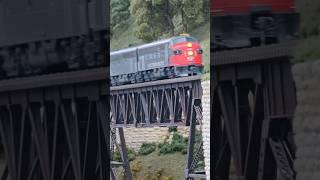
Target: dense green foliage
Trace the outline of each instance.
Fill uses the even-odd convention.
[[[180,152],[184,154],[188,153],[187,152],[188,139],[183,137],[183,136],[176,132],[174,132],[172,137],[172,141],[170,142],[164,142],[159,144],[158,146],[159,150],[159,154],[166,154],[171,153]]]
[[[121,27],[125,26],[128,19],[129,19],[130,15],[129,6],[130,8],[130,1],[128,0],[111,0],[111,28],[112,32]]]
[[[130,17],[134,20],[133,29],[135,37],[136,37],[144,42],[150,42],[165,37],[170,37],[182,33],[187,33],[199,25],[208,21],[209,19],[209,0],[196,0],[198,1],[190,0],[111,0],[111,23],[112,31],[115,31],[117,28],[125,26]]]
[[[175,126],[173,127],[169,127],[168,131],[169,133],[172,132],[177,132],[177,127]]]
[[[156,143],[143,143],[140,148],[138,153],[141,155],[147,155],[155,151],[157,147]]]
[[[135,34],[138,38],[143,40],[145,42],[153,41],[159,39],[159,37],[163,37],[171,36],[182,33],[187,33],[197,25],[201,24],[209,19],[209,10],[208,6],[209,0],[196,0],[198,1],[190,0],[132,0],[132,13],[135,18],[135,27],[134,25]]]
[[[130,148],[127,149],[128,155],[129,162],[130,161],[132,161],[136,158],[137,154],[134,149]],[[112,156],[112,160],[115,161],[121,161],[121,157],[119,151],[114,151],[116,152],[113,152]]]
[[[172,135],[172,137],[171,141],[165,141],[161,143],[158,144],[159,152],[160,155],[178,152],[182,152],[180,153],[185,154],[187,153],[188,142],[188,138],[183,137],[179,132],[175,131],[171,131]],[[195,147],[197,147],[200,145],[202,138],[201,133],[202,132],[197,130],[195,134]]]
[[[320,1],[316,0],[296,0],[296,2],[298,10],[301,14],[301,30],[303,37],[308,38],[306,37],[319,36],[320,34]]]
[[[172,20],[173,14],[173,9],[167,0],[131,0],[131,13],[135,19],[134,26],[134,30],[135,36],[145,42],[149,42],[155,40],[159,37],[166,33],[172,32],[174,27]]]

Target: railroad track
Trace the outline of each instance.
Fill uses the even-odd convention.
[[[169,84],[180,83],[188,82],[193,81],[201,80],[201,75],[195,75],[197,76],[179,77],[181,78],[168,79],[153,81],[141,83],[131,84],[110,87],[110,91],[112,92],[113,91],[123,90],[134,89],[148,87],[163,85]]]
[[[86,82],[100,80],[104,80],[108,81],[109,73],[109,69],[106,67],[100,67],[98,68],[94,68],[90,69],[67,72],[57,73],[37,76],[16,78],[4,80],[0,80],[0,92],[12,91],[37,88],[52,86],[71,84],[81,83]],[[130,84],[118,86],[110,87],[111,92],[112,91],[130,89],[134,89],[144,87],[149,87],[159,85],[188,82],[191,81],[201,80],[201,75],[192,76],[170,79],[160,80],[134,84]]]
[[[277,44],[271,45],[267,45],[256,47],[239,49],[222,51],[215,52],[211,52],[211,66],[215,66],[231,64],[242,63],[272,59],[276,59],[284,57],[292,57],[292,53],[299,41],[297,40],[293,40],[288,42]]]

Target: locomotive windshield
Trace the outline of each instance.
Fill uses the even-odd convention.
[[[196,42],[198,41],[194,38],[190,37],[179,37],[174,39],[173,40],[173,44],[175,44],[185,42]]]

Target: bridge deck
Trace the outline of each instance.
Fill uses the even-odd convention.
[[[116,86],[110,87],[110,90],[111,92],[116,91],[130,89],[143,88],[147,87],[163,85],[170,84],[179,83],[188,82],[192,81],[201,80],[201,76],[199,75],[195,76],[181,77],[179,78],[169,79],[154,81],[147,82],[134,84],[123,85],[121,86]]]

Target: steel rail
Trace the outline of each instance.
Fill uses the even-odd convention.
[[[152,86],[156,86],[170,84],[179,83],[188,82],[192,81],[201,80],[201,75],[197,75],[195,76],[181,77],[179,78],[169,79],[154,81],[147,82],[143,83],[131,84],[118,86],[110,87],[110,91],[116,91],[130,89],[143,88]]]

